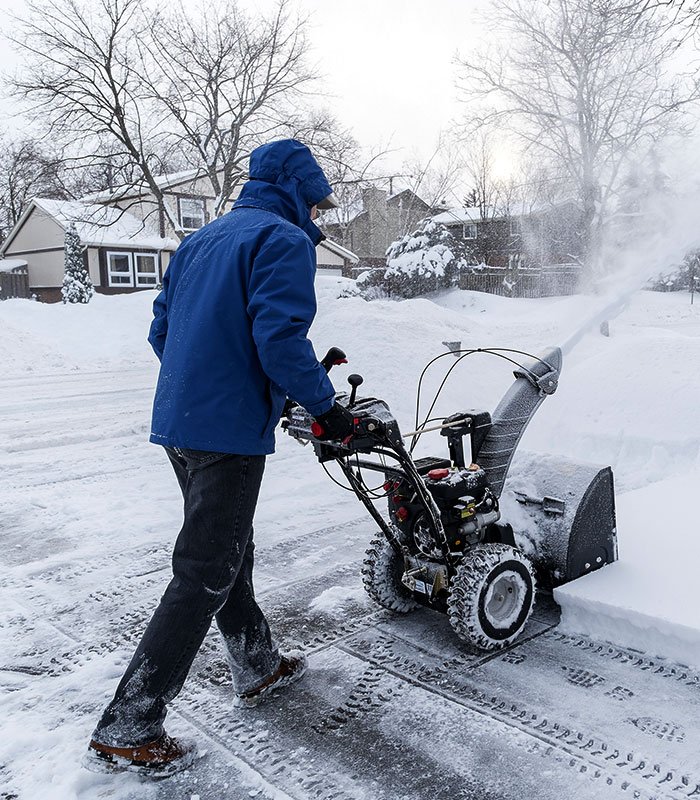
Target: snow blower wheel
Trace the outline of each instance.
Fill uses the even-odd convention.
[[[370,598],[382,607],[395,612],[405,614],[417,608],[418,604],[413,598],[411,593],[403,584],[401,579],[404,571],[403,561],[386,539],[382,536],[378,536],[370,542],[362,568],[362,578],[365,589]]]
[[[517,549],[505,544],[482,544],[469,551],[453,576],[448,603],[448,617],[453,630],[464,641],[480,649],[495,650],[509,645],[519,636],[531,613],[535,597],[535,581],[533,569],[529,560]]]

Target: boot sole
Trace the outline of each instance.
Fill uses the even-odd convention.
[[[233,706],[237,708],[248,709],[253,708],[265,701],[276,691],[299,681],[305,674],[308,668],[308,663],[305,656],[304,657],[303,665],[299,670],[291,675],[283,677],[274,683],[262,690],[253,697],[247,697],[239,695],[234,695],[233,702]],[[303,655],[297,651],[293,651],[288,655]]]
[[[111,755],[101,755],[95,749],[90,748],[81,761],[82,767],[94,773],[105,774],[130,773],[154,779],[167,778],[190,767],[201,756],[196,749],[191,750],[182,757],[169,763],[152,766],[136,763],[125,758]]]

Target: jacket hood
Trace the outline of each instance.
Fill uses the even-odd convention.
[[[307,146],[293,139],[273,141],[257,148],[250,155],[249,177],[233,207],[248,206],[258,207],[276,213],[304,230],[315,245],[325,237],[310,218],[310,208],[331,194],[332,189],[323,171]]]

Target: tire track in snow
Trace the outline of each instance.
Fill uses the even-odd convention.
[[[340,649],[392,674],[396,677],[434,694],[510,725],[538,740],[546,755],[559,750],[559,759],[563,764],[571,757],[569,767],[589,774],[611,786],[618,786],[623,792],[632,789],[634,797],[663,798],[670,800],[681,800],[700,796],[700,783],[698,778],[662,764],[660,760],[639,754],[632,749],[619,746],[542,714],[539,709],[528,704],[526,698],[518,703],[503,699],[502,695],[488,693],[475,684],[477,677],[467,676],[484,662],[469,657],[441,660],[439,656],[415,658],[407,644],[381,631],[368,631],[340,644]],[[688,672],[669,665],[660,675],[687,682]],[[644,670],[654,669],[645,659],[637,660],[629,653],[629,665]],[[613,657],[624,658],[624,651],[611,647]],[[584,647],[588,642],[582,637],[575,641]],[[524,643],[518,643],[510,652],[515,653]],[[587,649],[595,650],[597,645],[591,641]],[[540,636],[554,636],[545,630]],[[687,685],[696,686],[695,680]]]

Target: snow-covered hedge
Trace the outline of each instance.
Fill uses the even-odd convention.
[[[372,270],[362,274],[358,279],[358,286],[361,294],[369,300],[379,296],[392,296],[411,298],[456,285],[461,271],[479,269],[468,263],[461,240],[457,238],[444,226],[429,218],[422,221],[417,229],[391,244],[387,251],[387,267]]]

